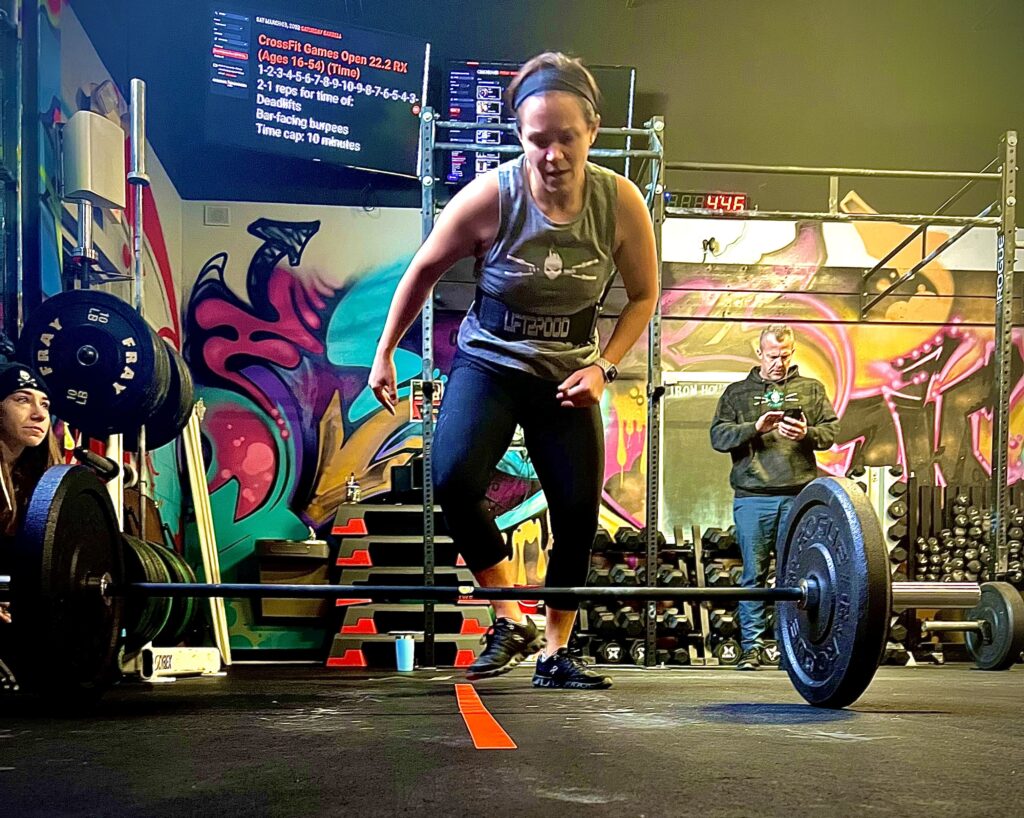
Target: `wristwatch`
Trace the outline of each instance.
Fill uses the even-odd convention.
[[[603,357],[599,357],[593,364],[597,366],[602,370],[605,382],[610,383],[614,381],[618,376],[618,371],[617,366]]]

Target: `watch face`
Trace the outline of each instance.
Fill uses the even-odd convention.
[[[607,382],[611,382],[615,380],[618,376],[618,372],[617,368],[614,364],[609,366],[605,373],[605,377]]]

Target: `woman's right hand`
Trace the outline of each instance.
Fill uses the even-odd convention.
[[[375,397],[390,414],[394,415],[397,402],[396,372],[392,354],[377,351],[370,372],[368,383]]]
[[[12,624],[12,618],[10,612],[9,603],[4,602],[0,602],[0,622],[8,624]]]

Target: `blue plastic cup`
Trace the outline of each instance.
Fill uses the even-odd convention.
[[[396,634],[396,652],[397,670],[400,672],[412,672],[414,668],[414,652],[415,642],[413,634]]]

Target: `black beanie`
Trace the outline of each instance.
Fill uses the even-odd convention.
[[[50,397],[49,389],[42,377],[32,368],[20,363],[13,362],[0,364],[0,400],[5,399],[14,392],[24,389],[33,389],[39,391]]]

